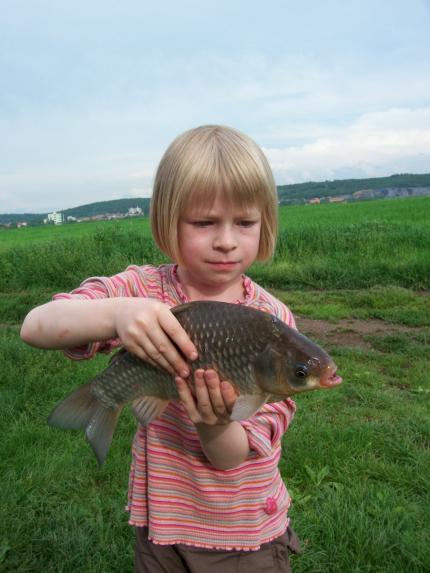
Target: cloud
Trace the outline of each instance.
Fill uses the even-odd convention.
[[[220,123],[234,126],[252,136],[267,152],[279,183],[409,171],[430,171],[428,139],[428,111],[430,44],[427,33],[429,22],[428,0],[392,1],[389,9],[370,0],[353,4],[337,0],[327,3],[302,3],[271,0],[250,10],[246,3],[223,0],[202,10],[197,0],[169,4],[167,20],[165,5],[132,0],[126,7],[111,0],[89,2],[78,0],[73,5],[36,0],[32,3],[7,0],[0,37],[0,63],[4,85],[0,93],[0,200],[1,211],[61,209],[81,203],[149,193],[157,164],[170,141],[180,132],[203,123]]]
[[[405,172],[430,172],[430,107],[417,110],[405,109],[391,109],[386,111],[367,113],[346,126],[329,129],[325,136],[321,128],[313,141],[300,145],[281,148],[267,147],[264,150],[274,171],[278,184],[349,177],[366,177],[387,175]]]

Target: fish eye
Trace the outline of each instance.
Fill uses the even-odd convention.
[[[307,377],[309,373],[307,366],[304,364],[300,364],[296,366],[295,372],[295,376],[298,378],[299,378],[303,379]]]

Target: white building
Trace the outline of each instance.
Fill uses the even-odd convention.
[[[142,209],[139,207],[133,207],[128,209],[128,215],[142,215],[143,213]]]
[[[53,212],[48,214],[47,219],[44,220],[44,222],[52,222],[57,225],[60,224],[62,224],[64,222],[64,218],[62,213]]]

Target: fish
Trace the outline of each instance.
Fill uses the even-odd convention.
[[[238,395],[229,420],[238,421],[251,417],[267,402],[281,401],[290,396],[311,390],[335,387],[343,381],[337,373],[337,366],[329,355],[319,346],[272,314],[247,306],[215,301],[195,301],[174,307],[170,309],[197,348],[198,359],[187,362],[191,373],[187,380],[193,392],[193,373],[198,369],[214,369],[222,380],[229,380]],[[179,395],[172,374],[141,359],[131,352],[122,349],[116,353],[108,366],[91,380],[74,391],[54,408],[48,419],[48,424],[57,428],[83,430],[101,466],[104,462],[109,450],[120,413],[126,404],[131,405],[133,413],[140,423],[146,425],[161,415],[171,400],[179,400]]]

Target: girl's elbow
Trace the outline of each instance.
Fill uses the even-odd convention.
[[[224,459],[210,460],[212,465],[217,470],[231,470],[236,468],[246,461],[249,451],[246,452],[246,456],[243,452],[241,455],[235,456],[229,459]]]
[[[27,317],[22,324],[21,326],[20,333],[20,337],[22,341],[28,344],[32,344],[33,336],[33,332],[28,320],[27,321]]]
[[[213,467],[217,470],[219,471],[223,471],[232,470],[238,467],[241,463],[242,462],[238,462],[234,461],[236,462],[224,463],[212,463]]]
[[[30,311],[25,318],[21,326],[20,333],[20,338],[26,343],[33,346],[36,346],[36,342],[40,335],[39,329],[38,322],[34,315],[33,311]]]

